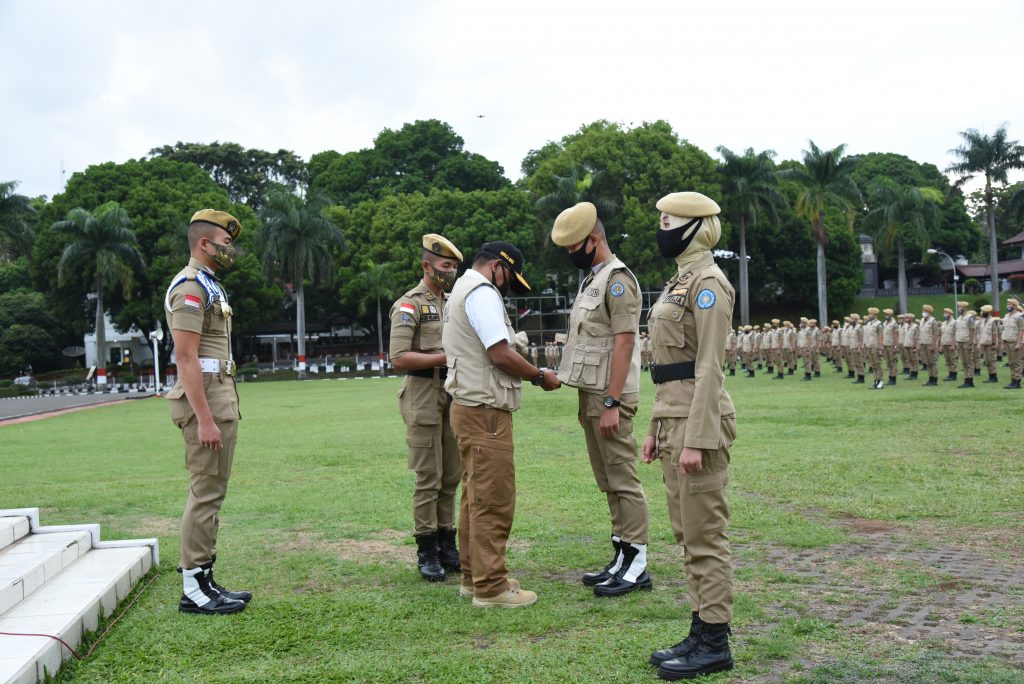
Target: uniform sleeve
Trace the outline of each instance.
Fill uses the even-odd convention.
[[[733,307],[733,294],[715,278],[707,278],[695,286],[694,305],[693,309],[697,334],[697,346],[695,364],[695,389],[687,420],[683,442],[684,447],[703,449],[718,449],[721,443],[721,407],[724,378],[722,372],[724,353],[724,340],[730,327]]]
[[[490,287],[481,286],[473,290],[467,295],[464,305],[468,320],[486,349],[503,340],[511,344],[512,342],[505,324],[505,311],[503,302],[497,291]]]
[[[206,292],[200,284],[194,280],[186,280],[173,288],[169,294],[170,312],[170,329],[175,330],[181,330],[201,334],[203,330],[207,298]]]
[[[419,322],[419,309],[408,297],[402,297],[394,303],[390,311],[390,321],[391,325],[389,343],[389,353],[392,358],[397,358],[412,349],[412,340]]]
[[[609,277],[605,298],[610,317],[611,327],[613,334],[628,333],[636,333],[639,324],[640,310],[640,294],[635,280],[626,271],[618,270]]]

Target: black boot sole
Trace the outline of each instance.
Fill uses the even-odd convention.
[[[651,591],[653,588],[653,583],[649,577],[646,581],[639,582],[632,584],[627,587],[621,587],[613,590],[609,589],[605,589],[600,585],[594,586],[594,595],[602,597],[613,597],[625,595],[634,591]]]
[[[733,669],[733,662],[730,657],[730,660],[696,672],[679,673],[668,670],[661,666],[658,667],[658,676],[662,679],[670,681],[676,681],[686,679],[694,679],[700,676]]]
[[[588,573],[584,575],[581,579],[582,584],[586,586],[595,586],[604,582],[611,578],[613,576],[607,573],[603,573],[596,575],[592,575]]]
[[[186,604],[179,601],[179,612],[186,614],[213,615],[225,615],[234,614],[242,611],[246,608],[247,604],[243,602],[233,602],[229,604],[223,604],[221,608],[216,610],[206,610],[190,601]]]

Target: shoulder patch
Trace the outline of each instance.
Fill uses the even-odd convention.
[[[624,284],[617,282],[612,284],[609,290],[610,294],[615,297],[621,297],[625,290]]]
[[[408,302],[402,302],[399,307],[400,311],[402,312],[403,316],[415,314],[416,308],[412,303]],[[404,321],[408,319],[403,318]]]
[[[703,309],[709,309],[716,303],[716,295],[711,289],[703,289],[697,294],[696,301],[698,308]]]

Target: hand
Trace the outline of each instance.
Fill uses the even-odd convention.
[[[541,386],[545,391],[551,391],[557,389],[561,386],[561,383],[554,371],[546,370],[543,373],[543,378]]]
[[[221,432],[216,423],[212,422],[206,424],[202,423],[199,424],[198,435],[199,441],[203,446],[216,451],[222,449],[222,443]]]
[[[656,439],[652,436],[646,436],[642,445],[642,459],[644,463],[652,463],[656,458]]]
[[[679,460],[679,469],[680,475],[699,472],[702,468],[702,450],[684,447]]]
[[[616,407],[606,408],[602,412],[599,424],[600,434],[605,438],[611,438],[614,434],[618,432],[619,426],[619,409]]]

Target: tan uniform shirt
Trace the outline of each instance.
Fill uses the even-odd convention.
[[[897,336],[898,324],[895,320],[891,319],[883,323],[882,328],[882,342],[884,347],[891,347],[897,344]]]
[[[964,314],[956,319],[955,328],[955,338],[956,342],[969,342],[971,338],[971,333],[976,329],[976,322],[974,317]]]
[[[986,346],[993,344],[997,323],[991,316],[987,317],[982,316],[978,326],[978,341],[981,345]]]
[[[231,359],[229,320],[231,313],[226,294],[215,276],[204,268],[198,260],[191,258],[188,265],[173,278],[165,297],[165,314],[169,330],[182,330],[201,334],[198,350],[198,357],[225,360]]]
[[[918,332],[919,330],[916,322],[911,324],[906,324],[902,345],[903,347],[912,348],[916,346],[918,342]]]
[[[1013,312],[1008,313],[1004,319],[1001,334],[1001,339],[1005,342],[1016,342],[1021,327],[1023,314],[1017,310]]]
[[[941,325],[933,316],[929,316],[921,321],[919,327],[919,341],[922,346],[934,347],[941,334]]]
[[[442,351],[443,311],[446,298],[443,292],[439,298],[421,281],[418,285],[405,293],[392,305],[390,312],[391,330],[390,334],[389,353],[392,358],[398,358],[408,351],[435,353]]]
[[[864,324],[862,334],[864,347],[868,348],[877,349],[879,345],[879,337],[881,332],[882,326],[881,322],[877,320],[870,320]]]

